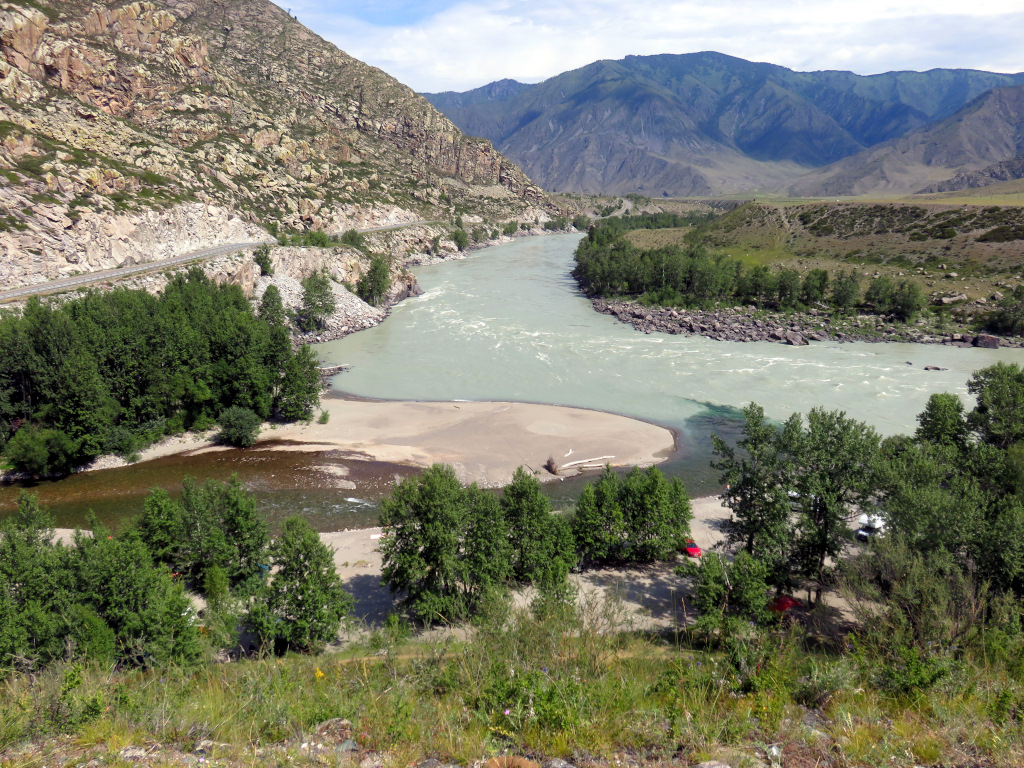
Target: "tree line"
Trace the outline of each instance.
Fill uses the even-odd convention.
[[[309,418],[319,402],[320,383],[315,355],[307,346],[293,351],[279,292],[267,290],[257,314],[237,285],[216,285],[197,267],[173,277],[159,295],[121,288],[57,304],[31,299],[20,313],[0,313],[0,451],[13,466],[34,476],[65,472],[107,452],[128,457],[165,435],[211,427],[226,409],[245,408],[262,420],[272,417],[288,420]]]
[[[633,468],[622,478],[608,466],[596,482],[585,487],[573,515],[554,514],[537,478],[520,467],[499,496],[474,485],[463,487],[450,466],[436,464],[418,477],[404,480],[383,504],[381,519],[384,530],[380,546],[383,562],[383,582],[410,613],[425,623],[450,622],[471,618],[491,600],[505,596],[514,587],[533,584],[549,597],[565,596],[569,571],[581,565],[636,564],[672,559],[687,539],[692,516],[689,498],[680,480],[669,481],[657,468]]]
[[[209,480],[201,484],[187,477],[179,500],[158,488],[145,499],[142,513],[115,533],[92,518],[89,533],[76,530],[71,547],[55,541],[51,518],[32,494],[22,493],[16,514],[0,525],[0,672],[38,670],[54,662],[77,659],[129,667],[197,664],[222,650],[239,646],[241,630],[251,632],[259,651],[317,651],[335,637],[353,602],[335,572],[332,553],[302,517],[286,519],[280,536],[271,540],[267,523],[236,478],[225,484]],[[198,612],[188,593],[202,595],[207,607]]]
[[[576,249],[573,275],[588,295],[610,298],[631,297],[650,304],[691,308],[708,308],[719,302],[751,304],[761,308],[789,310],[821,305],[846,313],[860,306],[882,315],[892,315],[904,321],[912,318],[925,307],[925,298],[918,284],[906,278],[896,280],[884,275],[873,279],[865,289],[853,269],[834,272],[815,268],[803,276],[791,269],[773,270],[764,265],[747,266],[728,255],[710,255],[701,243],[652,249],[638,248],[622,235],[630,225],[616,224],[610,219],[592,227]]]
[[[841,413],[812,409],[805,420],[797,413],[781,425],[769,423],[759,405],[745,407],[742,438],[733,446],[714,438],[715,465],[728,489],[724,497],[731,512],[726,547],[737,552],[731,562],[713,555],[679,572],[695,578],[695,604],[701,615],[697,628],[718,641],[742,629],[746,621],[769,622],[769,597],[806,587],[813,606],[824,589],[837,588],[850,603],[858,622],[858,646],[875,659],[885,684],[900,693],[935,683],[972,649],[1021,648],[1021,596],[1024,592],[1024,419],[1024,369],[1015,364],[999,363],[974,373],[967,386],[977,403],[968,413],[958,395],[933,394],[918,417],[916,433],[882,438],[871,428]],[[851,551],[850,522],[859,512],[883,519],[886,527],[865,549]]]

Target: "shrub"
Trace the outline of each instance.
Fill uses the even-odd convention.
[[[73,467],[78,447],[74,440],[61,430],[40,428],[33,425],[27,425],[18,430],[5,447],[5,455],[15,468],[35,477],[66,473]]]
[[[454,243],[459,251],[465,250],[469,243],[469,235],[461,228],[453,231],[451,236]]]
[[[234,406],[223,411],[219,418],[221,429],[218,437],[220,441],[236,447],[250,447],[255,443],[260,433],[261,421],[260,417],[250,409],[237,406]]]
[[[254,261],[260,268],[261,276],[272,276],[274,272],[270,258],[270,248],[266,245],[261,245],[254,253]]]
[[[367,270],[359,279],[356,292],[364,301],[376,307],[387,294],[391,286],[389,261],[381,255],[374,255]]]
[[[341,243],[351,246],[358,249],[362,249],[365,245],[365,237],[355,229],[349,229],[342,234]]]

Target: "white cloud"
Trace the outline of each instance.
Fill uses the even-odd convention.
[[[600,59],[618,59],[630,54],[680,53],[713,50],[755,61],[765,61],[801,70],[848,69],[863,74],[902,69],[923,70],[938,67],[985,69],[1006,72],[1024,71],[1024,15],[1019,0],[989,0],[973,9],[958,0],[723,0],[715,4],[706,0],[622,2],[618,0],[481,0],[458,3],[414,23],[377,26],[346,15],[347,3],[300,1],[292,8],[302,22],[355,57],[377,66],[418,91],[464,90],[506,77],[532,83]]]

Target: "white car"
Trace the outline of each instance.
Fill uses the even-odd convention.
[[[855,536],[859,541],[866,542],[885,533],[886,524],[883,518],[879,515],[870,515],[865,513],[860,516],[856,522],[859,527],[855,532]]]

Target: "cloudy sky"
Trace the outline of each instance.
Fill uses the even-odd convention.
[[[620,0],[283,0],[278,3],[309,27],[350,54],[380,68],[418,91],[466,90],[506,77],[534,83],[600,59],[618,59],[630,54],[680,53],[713,50],[755,61],[766,61],[799,70],[840,69],[866,74],[895,70],[924,70],[937,67],[972,68],[1003,72],[1024,72],[1024,2],[1020,0],[983,0],[975,4],[956,0]]]

